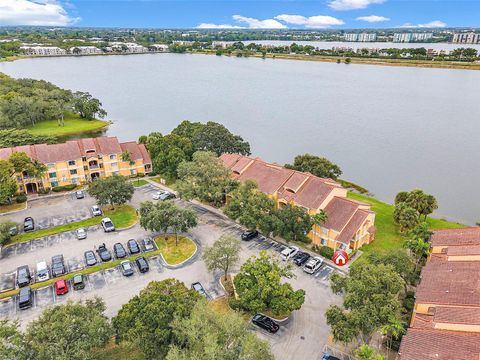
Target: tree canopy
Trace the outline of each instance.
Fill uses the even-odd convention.
[[[4,160],[0,160],[0,203],[3,204],[7,202],[11,202],[11,198],[15,195],[18,189],[17,183],[13,176],[15,172],[13,165],[10,161]]]
[[[17,360],[27,360],[28,356],[27,351],[24,334],[18,330],[18,323],[14,322],[10,322],[6,320],[0,320],[0,359]]]
[[[147,359],[164,359],[169,350],[170,344],[174,342],[173,331],[173,319],[180,321],[190,316],[194,307],[200,296],[195,290],[189,289],[181,282],[175,279],[168,279],[152,282],[136,296],[131,299],[128,303],[124,304],[116,316],[111,320],[117,336],[117,342],[126,342],[135,346],[144,354]]]
[[[395,205],[398,206],[403,203],[406,207],[411,208],[417,211],[419,215],[423,215],[425,219],[431,213],[438,208],[438,204],[436,199],[433,195],[427,194],[421,189],[415,189],[409,192],[404,191],[397,194],[395,198]]]
[[[224,278],[227,279],[228,272],[231,267],[237,264],[240,259],[239,255],[241,248],[240,240],[236,237],[224,233],[220,238],[217,239],[211,247],[205,248],[203,256],[203,259],[209,271],[221,270],[224,274]]]
[[[295,156],[293,165],[289,164],[286,164],[285,167],[296,170],[304,172],[309,172],[314,175],[319,177],[337,179],[342,173],[342,172],[339,166],[333,163],[326,158],[313,155],[308,153],[306,154]]]
[[[4,130],[0,130],[0,148],[20,146],[24,145],[41,144],[45,143],[50,144],[55,143],[56,139],[51,136],[47,135],[34,135],[29,131],[25,129],[6,129]]]
[[[282,281],[283,277],[291,278],[293,274],[289,265],[280,264],[278,260],[268,255],[265,251],[261,251],[259,257],[251,257],[242,265],[239,273],[235,276],[234,281],[235,287],[240,299],[239,302],[241,307],[248,311],[253,313],[262,312],[266,310],[271,310],[273,314],[278,315],[287,314],[294,310],[300,309],[304,302],[305,298],[305,291],[301,289],[297,290],[293,290],[292,286],[287,282]]]
[[[97,180],[91,183],[88,188],[88,193],[97,200],[97,203],[102,206],[111,204],[112,208],[116,205],[121,205],[131,200],[135,190],[133,184],[126,179],[125,177],[116,175]]]

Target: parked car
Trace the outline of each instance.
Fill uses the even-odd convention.
[[[279,330],[280,326],[273,320],[267,316],[260,314],[256,314],[252,319],[252,323],[257,326],[272,333],[272,334],[277,332]]]
[[[292,247],[286,247],[283,251],[282,249],[281,256],[282,260],[286,261],[292,258],[298,253],[299,249],[299,248],[295,246],[290,246]]]
[[[52,277],[57,277],[66,273],[66,268],[65,268],[63,255],[56,255],[52,257],[52,264],[51,269]]]
[[[83,191],[79,190],[75,192],[75,195],[77,199],[83,199],[85,196]]]
[[[21,289],[20,290],[18,300],[19,308],[20,310],[24,310],[31,307],[33,304],[33,295],[32,291],[30,287],[25,287]]]
[[[106,262],[112,260],[112,257],[110,252],[106,247],[104,243],[98,247],[97,252],[100,258],[103,262]]]
[[[241,235],[241,239],[245,241],[249,241],[255,238],[259,235],[258,231],[254,230],[250,230],[243,232]]]
[[[102,215],[102,211],[100,207],[97,205],[93,205],[91,209],[93,217],[94,216],[100,216]]]
[[[24,220],[24,227],[23,225],[24,232],[33,231],[35,227],[34,225],[34,221],[32,217],[26,217]]]
[[[76,236],[78,240],[82,240],[87,238],[87,233],[85,229],[86,228],[80,228],[76,230]]]
[[[146,251],[151,251],[155,249],[155,247],[153,239],[151,237],[147,237],[142,240],[144,249]]]
[[[113,247],[114,253],[116,258],[118,259],[123,258],[127,256],[126,250],[125,249],[121,243],[115,243]]]
[[[133,275],[134,273],[133,267],[130,261],[129,260],[125,260],[120,263],[121,270],[123,275],[127,277]]]
[[[176,195],[174,193],[168,192],[164,192],[164,193],[160,195],[159,200],[163,201],[172,199],[176,198]]]
[[[325,353],[322,358],[322,360],[340,360],[339,358],[328,354],[329,353]]]
[[[16,282],[18,287],[20,288],[29,285],[32,279],[29,268],[26,264],[25,266],[21,266],[17,268],[16,275]]]
[[[155,192],[152,196],[153,200],[159,200],[160,198],[166,191],[162,190]]]
[[[55,289],[56,295],[63,295],[67,293],[68,293],[69,290],[67,281],[64,279],[60,279],[55,282]]]
[[[191,284],[191,288],[195,290],[201,295],[207,298],[208,298],[208,295],[204,288],[200,282],[196,282]]]
[[[76,290],[80,290],[84,289],[86,285],[85,280],[86,282],[86,276],[81,274],[78,274],[74,276],[72,281],[73,283],[73,289]]]
[[[293,262],[298,266],[302,266],[303,265],[310,259],[310,255],[308,253],[299,251],[293,258]]]
[[[323,259],[319,257],[312,257],[314,258],[310,258],[303,268],[303,271],[309,274],[314,274],[321,266],[323,262]]]
[[[84,256],[86,265],[88,266],[92,266],[97,264],[97,259],[95,253],[91,250],[87,250],[89,251],[85,251]]]
[[[50,277],[48,266],[46,261],[42,261],[36,264],[36,282],[40,282],[48,280]]]
[[[127,246],[131,255],[135,254],[140,253],[140,248],[136,240],[135,239],[131,239],[127,241]]]
[[[115,228],[113,223],[110,218],[103,218],[101,222],[101,224],[104,230],[104,232],[111,232],[115,231]]]
[[[18,226],[16,225],[12,226],[9,230],[9,234],[10,236],[14,236],[18,234],[19,232]]]
[[[145,273],[149,271],[149,266],[147,260],[143,257],[138,257],[135,261],[141,273]]]

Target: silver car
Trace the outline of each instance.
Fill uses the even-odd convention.
[[[87,238],[87,233],[85,229],[86,228],[80,228],[76,230],[76,236],[78,240],[82,240]]]
[[[97,205],[93,205],[91,209],[93,216],[100,216],[102,215],[102,211],[100,207]]]

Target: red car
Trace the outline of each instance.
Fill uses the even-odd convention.
[[[55,282],[55,287],[56,295],[63,295],[67,293],[68,293],[69,290],[67,281],[63,279],[60,279]]]

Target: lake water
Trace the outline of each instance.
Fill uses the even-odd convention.
[[[143,55],[45,58],[26,59],[9,63],[0,63],[0,71],[15,77],[28,77],[48,80],[62,87],[90,92],[101,100],[114,123],[108,131],[108,135],[116,135],[122,140],[132,140],[153,131],[168,133],[182,120],[221,122],[234,132],[240,134],[251,143],[253,155],[280,163],[291,162],[295,155],[308,152],[324,156],[338,164],[344,172],[343,177],[366,187],[380,199],[391,202],[398,191],[421,188],[437,197],[440,207],[435,215],[469,223],[480,220],[480,71],[391,67],[299,61],[178,54],[147,54]]]

